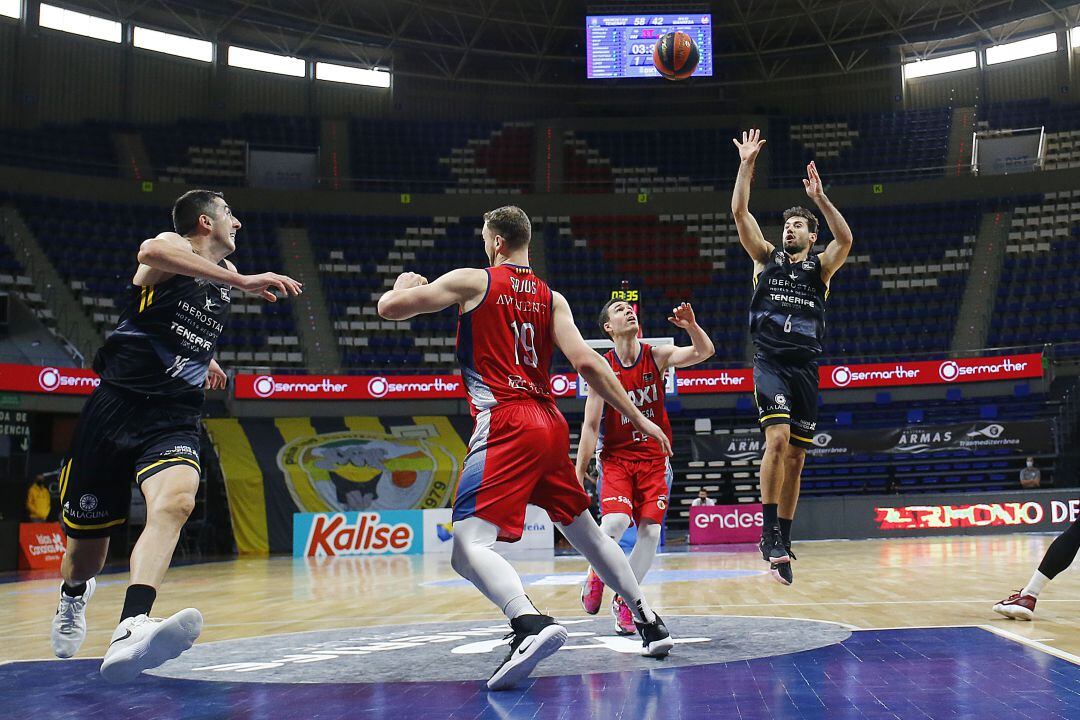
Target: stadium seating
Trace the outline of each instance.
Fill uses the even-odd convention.
[[[1080,191],[1064,190],[1028,200],[1014,208],[988,341],[991,346],[1027,345],[1049,343],[1059,344],[1058,354],[1080,354],[1080,310],[1075,302],[1080,295],[1080,281],[1074,269],[1080,260]]]
[[[571,192],[657,193],[662,192],[713,192],[718,185],[727,185],[737,172],[738,156],[731,143],[736,131],[729,128],[686,128],[677,133],[665,129],[616,131],[582,131],[568,130],[564,132],[566,183]]]
[[[823,176],[832,184],[851,184],[920,179],[942,176],[947,158],[951,111],[948,107],[887,113],[840,116],[793,118],[772,118],[769,123],[768,150],[771,172],[770,187],[797,187],[799,178],[805,176],[805,165],[815,159]]]
[[[443,121],[411,121],[361,119],[350,122],[352,172],[357,190],[405,192],[487,192],[524,191],[531,183],[532,127],[530,123],[498,123]]]
[[[110,127],[99,123],[86,123],[78,126],[46,126],[33,130],[6,128],[0,134],[0,164],[64,173],[117,177],[119,173]]]
[[[140,129],[147,151],[161,181],[220,187],[246,184],[247,147],[282,150],[313,150],[319,147],[319,121],[312,118],[251,115],[231,121],[182,120],[175,124],[144,127]]]

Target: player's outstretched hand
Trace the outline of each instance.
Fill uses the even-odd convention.
[[[760,138],[760,129],[753,129],[742,132],[742,143],[737,138],[733,138],[733,142],[738,149],[741,161],[746,162],[751,162],[755,161],[762,147],[767,142]]]
[[[811,161],[807,166],[807,178],[803,179],[804,188],[809,198],[816,202],[824,196],[823,183],[817,170],[815,161]]]
[[[662,451],[665,456],[672,456],[673,454],[669,439],[659,426],[646,418],[644,423],[637,427],[638,430],[658,442]]]
[[[424,276],[411,272],[403,272],[397,278],[393,287],[394,290],[399,290],[408,289],[428,284],[428,280]]]
[[[683,302],[672,310],[673,315],[668,317],[669,322],[683,329],[687,329],[696,323],[696,317],[693,309],[690,303]]]
[[[250,294],[257,295],[270,302],[276,302],[278,298],[270,289],[277,289],[284,296],[296,296],[302,293],[303,284],[287,276],[270,272],[254,275],[244,275],[241,282],[237,287]]]
[[[224,389],[227,383],[227,375],[215,359],[211,359],[209,366],[205,384],[205,388],[213,390]]]

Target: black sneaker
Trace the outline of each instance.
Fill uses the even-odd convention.
[[[774,562],[770,564],[770,571],[775,580],[783,585],[790,586],[793,582],[793,572],[791,561],[784,563],[778,563]],[[793,560],[797,559],[790,548],[790,544],[785,544],[789,560]]]
[[[645,657],[662,658],[668,655],[674,644],[669,632],[659,615],[655,615],[654,621],[650,623],[643,623],[635,620],[635,625],[643,641],[643,645],[640,654]]]
[[[508,655],[487,682],[488,690],[502,690],[511,688],[528,676],[540,661],[556,652],[567,640],[567,630],[556,622],[552,617],[545,615],[528,614],[512,619],[510,623],[513,632],[507,635],[506,639],[512,638]]]
[[[777,524],[770,528],[763,528],[763,531],[759,546],[763,559],[771,564],[787,563],[791,560],[786,547],[785,547],[780,529]]]

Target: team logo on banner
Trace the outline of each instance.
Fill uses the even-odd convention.
[[[459,458],[442,443],[437,430],[432,426],[411,426],[408,438],[377,431],[346,431],[299,438],[281,448],[276,463],[284,472],[287,487],[298,509],[309,512],[332,511],[382,510],[442,507],[446,505],[460,470]]]

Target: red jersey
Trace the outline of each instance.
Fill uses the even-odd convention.
[[[624,366],[613,348],[604,355],[632,401],[644,415],[658,425],[671,441],[672,434],[664,403],[665,397],[664,377],[656,365],[650,344],[641,343],[638,357],[634,364],[628,367]],[[601,460],[616,457],[627,460],[646,460],[665,457],[657,442],[637,431],[628,419],[605,403],[598,442]]]
[[[477,307],[460,315],[457,334],[457,355],[473,415],[501,404],[526,400],[554,403],[550,393],[550,364],[555,343],[552,330],[553,296],[549,287],[526,267],[505,264],[485,269],[488,275],[488,291]]]

